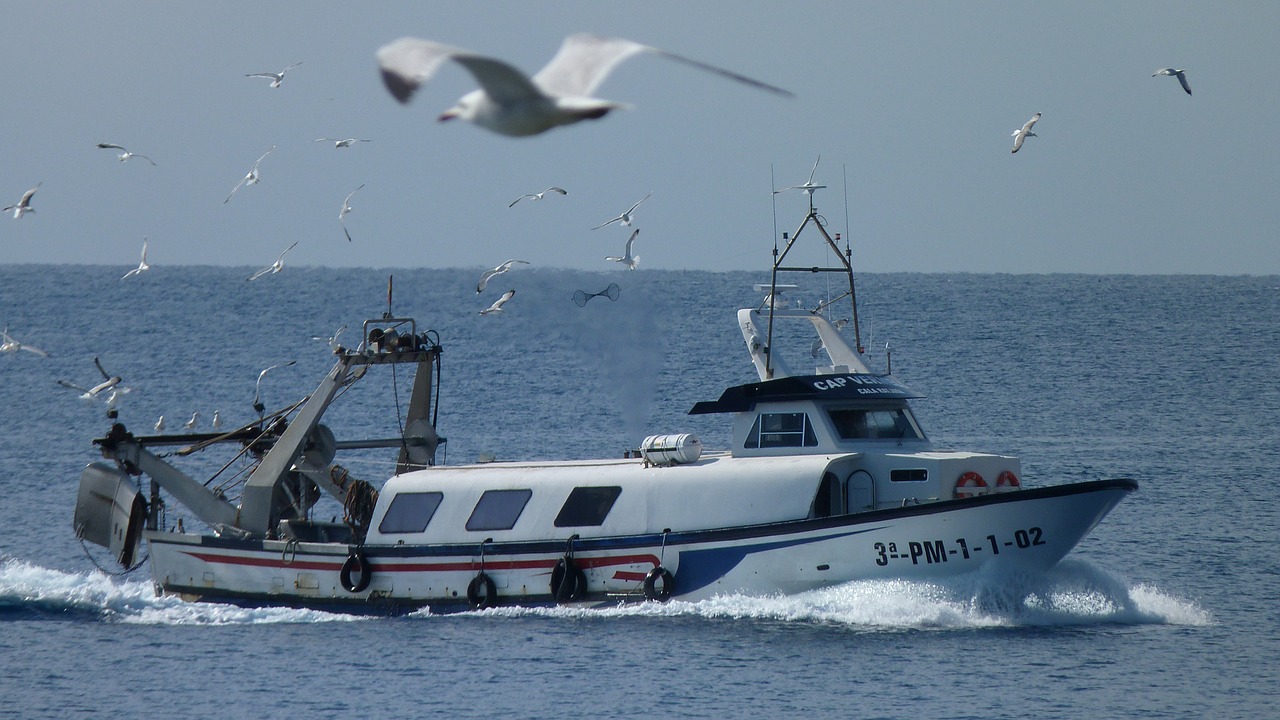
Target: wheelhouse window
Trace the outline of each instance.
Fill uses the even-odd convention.
[[[435,513],[442,499],[442,492],[425,492],[421,493],[399,493],[391,502],[379,525],[379,532],[386,534],[423,532]]]
[[[601,526],[623,489],[617,486],[605,487],[578,487],[573,489],[554,521],[555,527]]]
[[[513,527],[531,496],[531,490],[520,489],[518,490],[489,490],[482,495],[465,526],[467,531],[509,530]]]
[[[748,434],[744,444],[744,448],[808,447],[817,445],[817,439],[807,414],[800,412],[796,413],[763,413],[759,415]]]
[[[859,409],[832,409],[827,411],[837,432],[841,439],[922,439],[919,428],[906,410],[901,408],[879,410]]]

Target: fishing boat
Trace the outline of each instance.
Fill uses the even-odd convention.
[[[437,463],[443,441],[437,433],[441,346],[437,335],[389,312],[365,322],[357,346],[334,348],[335,363],[309,396],[247,425],[224,433],[134,434],[117,418],[106,435],[93,441],[105,459],[86,466],[73,519],[79,538],[105,547],[125,569],[149,562],[156,592],[192,600],[394,614],[427,608],[434,612],[500,606],[699,600],[723,594],[792,594],[864,579],[939,578],[990,569],[1044,571],[1057,563],[1138,484],[1123,478],[1024,487],[1018,457],[935,447],[912,412],[910,401],[922,397],[889,372],[873,372],[861,342],[850,247],[829,234],[809,192],[809,212],[796,231],[774,246],[771,281],[757,286],[762,302],[735,315],[758,378],[693,406],[690,414],[725,414],[732,424],[731,447],[707,452],[691,433],[655,434],[621,457],[584,461]],[[401,365],[416,370],[401,433],[386,439],[340,439],[323,420],[332,403],[369,372]],[[173,463],[213,446],[227,448],[247,468],[237,494],[187,475]],[[843,291],[812,310],[785,299],[787,273],[833,273]],[[395,456],[395,473],[379,486],[354,476],[341,462],[343,453],[360,450]],[[798,239],[818,235],[839,261],[820,266],[787,264]],[[796,363],[774,349],[799,329],[813,338]],[[324,494],[342,506],[342,519],[319,520],[314,507]],[[829,319],[846,301],[853,317],[846,327]]]

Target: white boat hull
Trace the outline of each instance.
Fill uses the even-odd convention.
[[[708,530],[532,542],[432,545],[364,545],[233,538],[159,532],[146,533],[157,591],[199,600],[341,609],[350,612],[397,613],[430,606],[433,610],[468,609],[476,604],[467,592],[481,572],[493,581],[494,604],[542,605],[556,602],[551,590],[552,571],[567,553],[586,579],[586,591],[576,602],[612,603],[646,599],[643,579],[659,565],[673,575],[672,597],[693,601],[721,594],[791,594],[862,579],[899,578],[939,578],[975,571],[989,565],[1035,572],[1055,566],[1137,484],[1130,480],[1110,480],[1034,489],[825,518]],[[368,584],[352,592],[349,559],[357,553],[367,562]]]

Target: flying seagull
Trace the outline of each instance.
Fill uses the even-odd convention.
[[[157,164],[149,157],[141,154],[131,152],[122,146],[116,144],[106,143],[98,143],[97,147],[101,149],[114,149],[122,151],[118,155],[119,161],[124,162],[135,157],[144,159],[154,166]]]
[[[348,241],[351,242],[351,237],[349,232],[345,226],[345,215],[352,212],[353,208],[350,204],[351,197],[360,189],[364,187],[363,183],[345,197],[338,218]]]
[[[345,325],[338,327],[334,334],[327,338],[323,337],[315,336],[312,337],[313,340],[321,340],[326,341],[330,348],[336,352],[341,347],[338,340],[342,332],[349,326]]]
[[[635,229],[629,238],[626,243],[624,254],[623,256],[610,256],[605,258],[606,260],[619,262],[625,264],[629,270],[634,270],[638,264],[640,259],[638,255],[633,255],[633,245],[639,233],[639,229]]]
[[[137,267],[127,272],[121,279],[122,280],[149,270],[150,266],[147,261],[147,256],[148,242],[146,237],[144,237],[144,242],[141,253],[141,262]]]
[[[4,212],[13,211],[13,218],[20,219],[25,213],[33,213],[36,211],[30,205],[32,197],[38,189],[42,182],[25,192],[17,203],[3,208],[0,212]]]
[[[489,281],[494,276],[508,272],[515,263],[525,264],[529,264],[528,261],[511,259],[490,270],[485,271],[481,276],[476,287],[477,294],[482,293]]]
[[[815,185],[813,181],[821,156],[819,155],[812,169],[808,180],[802,184],[790,186],[773,191],[773,194],[778,194],[793,189],[800,189],[806,194],[812,195],[812,192],[817,189],[822,189],[826,187],[822,185]]]
[[[1162,76],[1176,76],[1185,92],[1190,96],[1192,93],[1185,75],[1185,69],[1163,68],[1154,73],[1151,77]]]
[[[598,229],[615,222],[620,222],[624,226],[630,226],[633,219],[632,215],[640,205],[651,196],[652,191],[643,198],[621,214],[594,227],[591,229]]]
[[[405,36],[378,49],[377,58],[385,85],[396,99],[405,104],[419,87],[433,76],[443,61],[452,59],[470,72],[481,87],[462,97],[439,117],[441,121],[460,118],[497,133],[512,136],[532,136],[558,126],[603,117],[624,104],[596,98],[591,95],[618,64],[639,53],[651,53],[705,70],[778,94],[792,96],[790,92],[711,65],[628,40],[575,33],[566,37],[557,53],[547,65],[531,78],[505,61],[428,40]]]
[[[284,265],[283,262],[284,255],[299,243],[295,241],[281,253],[277,260],[272,264],[259,270],[246,279],[249,281],[253,281],[265,275],[278,273],[283,270]]]
[[[271,79],[270,88],[278,88],[283,81],[285,74],[290,70],[303,63],[300,61],[285,68],[278,73],[267,72],[246,74],[246,77],[259,77]]]
[[[259,182],[260,178],[258,167],[262,160],[274,150],[277,146],[273,145],[256,161],[251,169],[245,176],[233,189],[224,202],[225,205],[237,191],[243,186],[255,184]]]
[[[506,292],[489,307],[480,311],[479,315],[486,315],[494,313],[499,313],[503,312],[503,306],[515,295],[515,290],[511,289]]]
[[[108,390],[112,390],[112,396],[117,392],[128,392],[129,388],[119,387],[122,380],[120,376],[110,376],[103,367],[98,357],[94,357],[94,363],[103,377],[104,381],[90,388],[85,388],[65,380],[57,380],[58,385],[81,392],[81,399],[88,399],[97,398]]]
[[[1021,148],[1026,137],[1038,137],[1031,129],[1040,118],[1042,113],[1037,112],[1019,129],[1012,133],[1014,140],[1012,151],[1014,154]]]
[[[6,326],[4,331],[0,333],[0,352],[7,353],[14,353],[20,351],[24,351],[44,357],[49,357],[49,353],[36,347],[22,343],[8,334]]]
[[[352,137],[344,138],[330,138],[326,137],[316,139],[315,142],[333,142],[335,149],[340,148],[346,148],[351,146],[357,142],[369,142],[372,140],[366,139],[361,139]]]
[[[535,200],[541,200],[549,192],[567,196],[567,192],[563,189],[558,187],[552,186],[538,193],[524,194],[512,201],[509,205],[510,208],[522,200],[527,198]]]

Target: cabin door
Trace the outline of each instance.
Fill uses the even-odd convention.
[[[871,474],[865,470],[857,470],[848,477],[846,483],[847,512],[854,513],[871,510],[875,508],[874,482]]]

